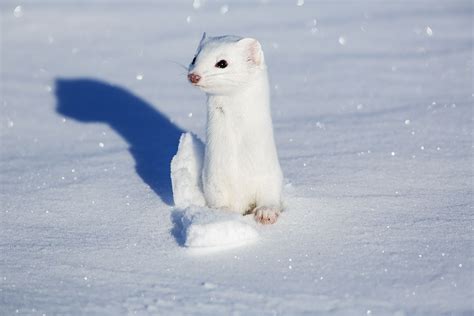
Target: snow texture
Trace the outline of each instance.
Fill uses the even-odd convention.
[[[177,152],[171,162],[171,178],[174,203],[177,207],[184,208],[191,206],[205,206],[205,201],[202,189],[202,183],[201,176],[203,163],[204,149],[204,144],[191,133],[183,133],[180,138]]]
[[[247,0],[235,2],[209,1],[176,2],[166,1],[6,1],[0,1],[1,26],[0,161],[0,315],[377,315],[474,314],[473,197],[473,1],[269,1]],[[275,225],[254,225],[250,216],[239,218],[259,235],[256,241],[197,256],[183,239],[183,215],[205,217],[192,223],[206,226],[205,216],[224,216],[193,207],[185,211],[175,209],[170,178],[172,157],[176,154],[181,135],[189,131],[204,140],[206,115],[205,96],[186,81],[186,71],[175,63],[189,65],[203,31],[210,35],[231,34],[255,37],[262,43],[270,77],[275,138],[285,181],[284,191],[286,208]]]

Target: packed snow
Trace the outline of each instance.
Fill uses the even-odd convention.
[[[1,1],[0,232],[0,315],[91,314],[95,315],[148,314],[269,315],[334,314],[379,315],[474,314],[472,138],[473,80],[473,1],[274,1],[270,0],[162,2],[158,1],[9,1]],[[271,81],[272,108],[275,137],[285,180],[285,210],[274,225],[259,225],[250,217],[193,205],[195,191],[180,191],[179,180],[197,190],[200,184],[192,179],[201,161],[191,159],[205,140],[206,97],[186,81],[186,70],[204,30],[210,35],[233,34],[258,38],[263,47]],[[178,151],[183,159],[172,159]]]

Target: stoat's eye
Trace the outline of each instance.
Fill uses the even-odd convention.
[[[226,60],[221,60],[215,64],[215,67],[220,68],[225,68],[229,65],[228,64]]]
[[[194,65],[196,61],[196,56],[194,56],[193,61],[192,59],[191,65]]]

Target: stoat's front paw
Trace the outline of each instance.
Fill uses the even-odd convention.
[[[276,209],[271,208],[264,206],[262,206],[257,208],[256,207],[254,215],[256,221],[262,224],[274,224],[277,220],[280,214],[280,211]]]

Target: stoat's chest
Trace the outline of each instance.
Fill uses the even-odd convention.
[[[266,146],[268,135],[271,131],[271,123],[265,107],[267,105],[258,98],[221,98],[215,97],[208,99],[208,120],[207,124],[206,159],[223,166],[233,168],[237,170],[253,170],[256,162],[260,161]]]
[[[208,144],[213,147],[219,145],[219,148],[230,153],[238,148],[235,148],[242,142],[242,138],[246,133],[244,132],[246,128],[245,115],[242,113],[237,113],[231,109],[222,105],[217,104],[209,108],[207,132]]]

